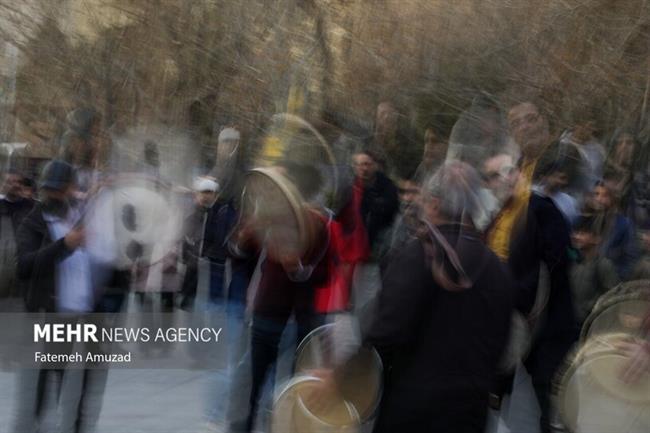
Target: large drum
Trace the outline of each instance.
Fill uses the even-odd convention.
[[[336,211],[347,204],[352,183],[352,179],[343,167],[348,167],[349,163],[347,153],[335,150],[315,127],[304,119],[296,115],[285,113],[273,115],[269,126],[266,130],[260,148],[253,156],[253,167],[282,167],[305,201],[314,204],[332,209]]]
[[[280,255],[287,255],[294,254],[302,258],[314,244],[317,233],[317,228],[313,223],[313,218],[308,218],[306,212],[311,211],[304,204],[302,196],[280,167],[269,167],[253,169],[248,174],[243,195],[242,212],[242,218],[253,225],[258,242],[274,247]]]
[[[333,323],[315,329],[302,341],[297,350],[296,361],[296,377],[289,381],[276,398],[273,414],[273,433],[288,432],[357,432],[364,424],[371,423],[376,414],[382,391],[383,366],[380,357],[374,349],[363,347],[352,347],[343,343],[339,335],[340,330]],[[314,387],[320,379],[310,376],[310,371],[332,367],[340,363],[342,359],[346,360],[342,369],[342,377],[337,395],[330,397],[331,401],[323,402],[316,407],[310,406],[308,398],[310,387]]]
[[[119,269],[130,269],[136,262],[141,266],[150,266],[159,262],[175,247],[180,238],[182,229],[182,213],[170,188],[153,178],[142,176],[125,175],[99,190],[88,202],[84,219],[87,235],[87,250],[97,261],[111,265]]]
[[[592,311],[585,321],[580,338],[584,342],[597,335],[613,333],[624,333],[640,337],[644,331],[642,327],[645,318],[650,310],[650,280],[639,280],[620,284],[600,298]]]
[[[359,416],[354,406],[343,398],[338,398],[318,408],[309,407],[309,396],[321,379],[306,375],[301,375],[290,380],[281,390],[275,399],[271,427],[271,433],[358,433],[360,422]]]
[[[572,433],[608,433],[612,432],[637,433],[650,431],[650,375],[643,376],[637,383],[627,384],[619,379],[620,375],[629,359],[617,348],[617,343],[634,341],[634,337],[624,334],[601,334],[590,339],[583,347],[567,360],[566,365],[558,376],[557,405],[565,427]]]

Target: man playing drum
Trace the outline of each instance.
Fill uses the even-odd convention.
[[[387,268],[375,307],[368,310],[368,314],[374,313],[367,328],[362,330],[364,344],[374,346],[382,356],[390,351],[392,366],[386,375],[383,395],[374,429],[376,433],[436,431],[454,433],[472,432],[481,433],[485,430],[490,386],[496,375],[498,361],[506,345],[514,299],[513,286],[508,270],[483,243],[472,222],[472,218],[478,210],[481,181],[473,168],[463,162],[451,162],[442,167],[424,184],[422,201],[424,220],[427,228],[418,239],[409,243]],[[316,375],[324,379],[323,384],[309,400],[308,405],[326,405],[329,397],[337,397],[336,377],[346,368],[342,367],[334,372],[316,371]]]

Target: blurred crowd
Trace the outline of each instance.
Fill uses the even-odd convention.
[[[272,203],[273,190],[261,190],[258,206],[278,205],[288,218],[269,222],[243,204],[250,170],[256,168],[255,149],[262,148],[266,137],[246,137],[237,125],[224,125],[219,132],[214,165],[191,167],[192,181],[181,185],[165,178],[158,143],[148,140],[127,173],[99,163],[99,137],[105,138],[101,117],[94,109],[77,109],[69,117],[69,127],[61,140],[60,156],[46,163],[36,178],[10,160],[6,168],[0,204],[0,293],[4,299],[22,301],[5,305],[4,310],[77,314],[157,311],[173,314],[210,311],[225,316],[228,364],[211,387],[205,415],[212,431],[237,432],[268,431],[272,394],[292,372],[280,370],[278,361],[317,328],[345,316],[357,322],[359,345],[373,347],[383,361],[383,394],[371,421],[374,432],[484,432],[490,412],[498,414],[512,389],[516,370],[529,374],[540,415],[534,422],[543,433],[560,427],[552,402],[554,379],[599,298],[622,282],[650,278],[650,148],[634,129],[601,130],[593,113],[581,113],[567,129],[554,123],[543,106],[532,98],[507,105],[488,95],[479,94],[449,132],[432,124],[418,137],[393,102],[380,102],[372,128],[363,131],[333,112],[308,121],[334,151],[338,184],[336,200],[322,199],[325,182],[306,161],[278,163],[280,180],[298,192],[284,204]],[[107,376],[105,370],[62,370],[19,373],[14,432],[36,432],[49,385],[55,383],[62,432],[93,431],[98,420]],[[650,342],[629,348],[629,381],[650,373]],[[345,359],[314,373],[325,384],[316,391],[326,398],[344,377]],[[117,212],[99,212],[108,195],[114,204],[124,193],[127,201]],[[513,326],[524,327],[524,341],[513,341]]]

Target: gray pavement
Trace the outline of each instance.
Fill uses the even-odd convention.
[[[206,393],[204,385],[209,373],[202,371],[178,370],[134,370],[118,369],[109,371],[97,433],[197,433],[206,431],[205,410],[205,399],[200,398]],[[0,378],[0,431],[5,431],[12,423],[15,415],[16,395],[16,378],[14,374],[2,371]],[[54,431],[55,417],[51,405],[47,412],[44,431]]]

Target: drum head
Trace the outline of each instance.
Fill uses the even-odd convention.
[[[103,262],[110,262],[119,269],[128,269],[136,262],[146,265],[151,265],[160,261],[172,250],[180,238],[180,232],[182,225],[181,213],[171,197],[171,192],[154,180],[146,178],[131,178],[118,181],[103,189],[90,201],[85,218],[85,222],[90,240],[87,247],[91,255],[101,258]]]
[[[242,208],[242,216],[244,220],[255,221],[256,237],[260,244],[267,242],[287,254],[296,254],[301,257],[307,249],[309,236],[305,219],[301,207],[302,200],[299,194],[278,168],[253,169],[247,176]]]
[[[642,326],[645,318],[650,310],[650,291],[641,290],[639,291],[623,293],[617,295],[605,294],[606,298],[599,300],[596,306],[585,321],[581,334],[581,340],[586,341],[596,335],[616,333],[620,332],[637,336],[641,336],[643,332]]]
[[[336,152],[319,131],[311,124],[301,117],[286,113],[281,113],[273,116],[262,141],[262,145],[253,157],[253,163],[255,167],[272,167],[283,166],[291,171],[291,179],[306,201],[310,203],[336,210],[345,205],[348,200],[347,191],[351,186],[352,179],[347,176],[341,176],[339,172],[342,167],[348,167],[349,155]]]
[[[565,425],[573,432],[646,432],[650,427],[650,380],[647,376],[637,383],[629,385],[618,380],[627,358],[616,349],[616,342],[631,337],[620,334],[610,334],[590,340],[569,362],[568,366],[561,377],[558,398],[558,406]]]
[[[341,398],[335,399],[320,407],[309,407],[309,395],[320,380],[309,376],[300,376],[290,380],[281,390],[275,398],[271,424],[271,433],[331,432],[352,433],[358,432],[359,418],[353,405]]]
[[[626,295],[639,294],[640,296],[644,296],[644,294],[650,295],[650,280],[635,280],[621,283],[601,296],[598,300],[593,310],[598,310],[602,305],[610,300],[610,299],[618,297],[622,295]]]
[[[360,347],[349,359],[345,364],[342,380],[340,384],[340,390],[346,401],[353,405],[360,418],[361,422],[368,422],[375,414],[381,397],[383,378],[383,368],[381,360],[375,349],[364,347]],[[301,343],[297,349],[296,366],[296,372],[307,373],[311,370],[330,367],[334,365],[342,354],[336,352],[338,346],[335,333],[335,327],[332,323],[318,328],[310,333]]]

